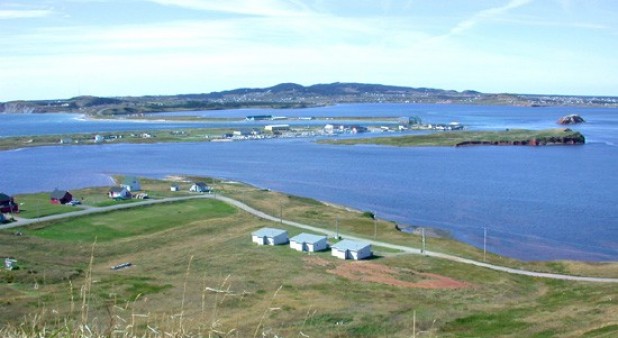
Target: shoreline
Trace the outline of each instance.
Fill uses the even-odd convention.
[[[460,239],[449,230],[445,230],[438,225],[428,226],[416,224],[399,223],[389,218],[376,218],[377,221],[384,222],[390,224],[392,228],[403,234],[420,236],[422,234],[421,229],[425,229],[425,236],[429,238],[453,241],[463,245],[469,246],[478,250],[482,250],[482,247],[477,246]],[[232,181],[222,178],[206,176],[198,176],[204,180],[218,182],[218,184],[243,187],[248,187],[252,190],[271,193],[303,199],[312,200],[327,207],[357,214],[362,214],[367,211],[347,205],[330,202],[300,195],[290,195],[286,192],[280,191],[275,191],[268,188],[260,187],[248,182],[233,180]],[[542,262],[544,263],[562,261],[568,262],[589,263],[595,264],[618,263],[618,260],[606,259],[528,259],[523,259],[505,254],[492,253],[508,259],[524,263]],[[164,176],[140,176],[144,179],[165,182],[189,183],[194,181],[199,178],[196,176],[181,174],[168,174]],[[102,188],[107,188],[119,184],[118,177],[125,176],[121,174],[100,174],[106,177],[108,184],[95,186],[90,185],[75,189],[78,190]],[[44,193],[48,193],[45,191],[39,191],[37,192],[20,192],[12,195],[30,195]]]
[[[606,276],[592,276],[552,271],[551,266],[555,264],[562,264],[566,263],[594,267],[606,265],[618,264],[618,261],[604,262],[568,261],[540,261],[528,262],[512,258],[504,258],[491,252],[487,252],[488,260],[472,257],[465,255],[446,252],[439,248],[433,247],[429,250],[409,244],[401,244],[389,237],[371,238],[361,235],[356,232],[349,233],[350,228],[337,230],[338,237],[367,242],[384,249],[401,251],[402,254],[411,254],[437,258],[458,263],[480,267],[511,274],[553,279],[604,283],[605,282],[618,283],[618,278]],[[92,214],[105,213],[116,210],[139,208],[144,205],[149,205],[195,199],[210,199],[219,200],[234,206],[259,218],[297,228],[325,234],[329,237],[336,237],[333,229],[313,225],[270,214],[246,201],[237,199],[230,190],[223,194],[187,194],[170,197],[150,199],[134,203],[126,203],[103,206],[91,206],[81,207],[68,213],[54,214],[33,218],[19,218],[15,223],[11,222],[0,225],[1,230],[28,226],[36,223],[62,220],[67,218],[87,216]],[[274,193],[269,190],[260,189],[242,182],[232,182],[233,185],[241,184],[259,193]],[[352,213],[359,217],[364,217],[359,210],[347,208],[343,211]],[[444,239],[460,246],[470,246],[453,238]],[[316,200],[309,199],[330,208],[339,206]],[[384,219],[378,219],[382,226],[393,222]],[[286,196],[302,200],[306,198],[290,195]],[[155,180],[162,184],[171,181]],[[438,241],[440,237],[427,237]],[[217,182],[212,184],[224,184],[222,180]],[[283,193],[273,192],[277,195],[287,195]],[[184,178],[176,174],[174,178]]]

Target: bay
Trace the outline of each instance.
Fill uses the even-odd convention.
[[[358,116],[390,117],[416,115],[426,122],[443,123],[458,121],[470,129],[541,128],[557,127],[555,122],[561,115],[578,112],[588,122],[571,128],[581,131],[588,138],[585,146],[524,147],[400,148],[367,145],[343,146],[316,144],[314,139],[279,139],[243,142],[139,145],[123,144],[80,146],[57,146],[0,151],[0,162],[7,164],[0,175],[0,190],[9,194],[77,188],[95,185],[106,186],[112,184],[108,175],[117,174],[157,177],[180,174],[210,176],[246,182],[261,187],[372,211],[379,217],[403,224],[433,227],[448,231],[455,238],[479,247],[483,246],[483,228],[488,230],[488,250],[506,256],[527,260],[575,259],[597,261],[618,261],[618,147],[618,116],[616,109],[495,107],[489,106],[386,104],[336,106],[275,112],[279,116],[336,116],[344,118]],[[238,117],[255,114],[270,114],[273,110],[196,112],[190,114],[209,114],[213,117],[234,115]],[[22,128],[22,133],[56,128],[47,122],[28,121]],[[55,117],[74,128],[81,122],[71,114]],[[114,121],[104,124],[113,130]]]

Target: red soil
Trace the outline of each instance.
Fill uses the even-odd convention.
[[[376,263],[363,261],[353,262],[346,262],[339,264],[333,264],[324,259],[316,257],[307,257],[306,261],[309,265],[326,266],[336,266],[326,271],[351,280],[376,283],[408,288],[443,289],[467,288],[470,284],[440,275],[429,273],[423,273],[407,269],[402,269],[390,267]]]

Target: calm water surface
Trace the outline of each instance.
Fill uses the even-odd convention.
[[[56,187],[70,189],[95,185],[111,185],[109,174],[125,174],[158,177],[174,174],[204,175],[247,182],[257,186],[346,205],[362,210],[373,210],[379,217],[405,224],[429,226],[449,231],[457,239],[482,247],[483,227],[488,229],[488,249],[499,254],[526,260],[573,259],[604,261],[618,259],[618,147],[618,111],[610,109],[534,108],[435,105],[378,104],[374,105],[345,105],[321,108],[272,112],[259,110],[196,112],[214,117],[265,114],[292,116],[336,116],[341,117],[418,115],[426,122],[443,123],[458,121],[472,129],[539,128],[557,127],[554,120],[567,113],[580,113],[588,122],[572,128],[580,130],[588,139],[585,146],[530,147],[398,148],[371,146],[337,146],[316,144],[313,139],[283,139],[251,142],[135,145],[124,144],[91,146],[45,147],[0,152],[0,162],[12,164],[5,167],[0,178],[0,190],[10,194],[52,190]],[[66,124],[68,128],[77,128],[83,122],[68,114],[49,117],[52,121],[42,122],[28,114],[26,123],[18,118],[22,134],[56,128],[58,124]],[[124,128],[137,122],[102,122],[105,128]],[[0,136],[9,136],[3,127]]]

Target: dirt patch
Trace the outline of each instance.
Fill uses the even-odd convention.
[[[333,263],[323,258],[322,258],[315,256],[305,256],[303,259],[307,265],[312,266],[317,266],[326,267],[334,265]]]
[[[336,266],[334,269],[327,270],[327,272],[352,280],[366,282],[377,283],[408,288],[443,289],[448,289],[465,288],[470,286],[470,284],[440,275],[429,273],[423,273],[407,269],[400,269],[370,262],[347,262]]]

